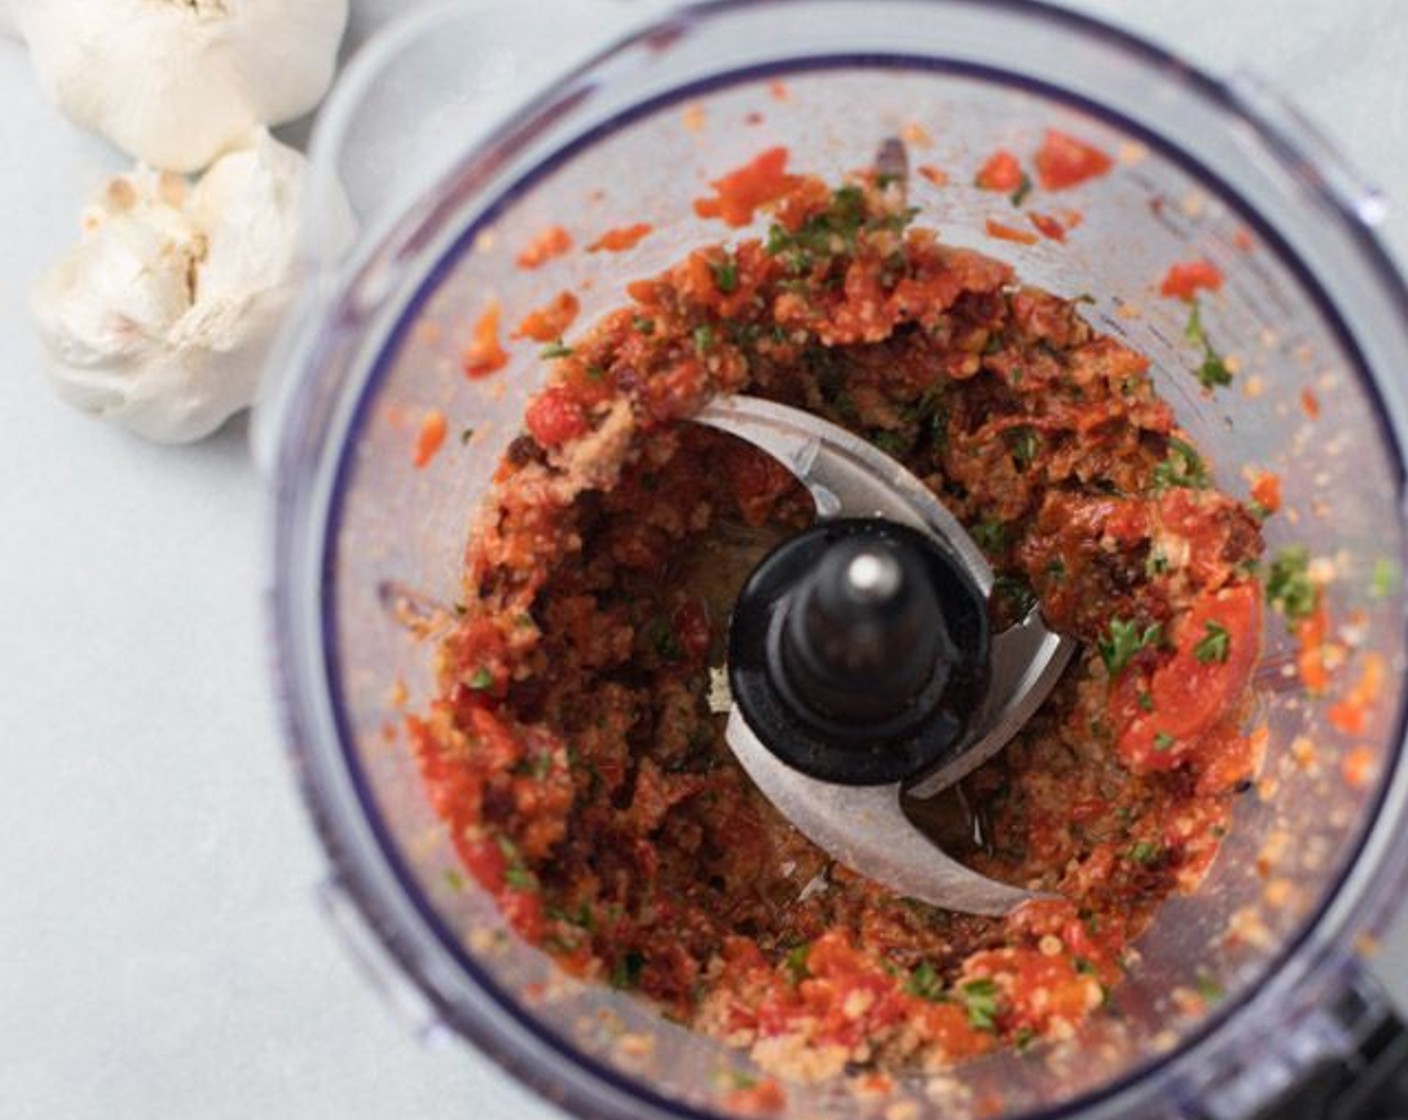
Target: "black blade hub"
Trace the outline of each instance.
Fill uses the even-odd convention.
[[[990,634],[985,599],[968,573],[931,538],[906,526],[880,519],[838,519],[820,524],[774,549],[750,576],[735,607],[730,634],[730,683],[734,699],[757,738],[785,763],[812,777],[841,784],[870,785],[903,780],[950,761],[961,751],[989,689]]]

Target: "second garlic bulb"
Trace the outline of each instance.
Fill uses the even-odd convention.
[[[76,406],[160,442],[184,442],[202,437],[253,401],[264,359],[292,295],[298,225],[306,174],[305,158],[260,131],[249,146],[220,158],[193,187],[181,176],[144,169],[113,179],[84,219],[84,239],[40,280],[31,297],[31,311],[45,349],[47,368],[60,395]]]
[[[180,171],[198,171],[259,125],[273,125],[298,117],[315,106],[329,87],[348,10],[347,0],[11,0],[17,24],[29,46],[39,81],[51,99],[76,123],[103,134],[138,159],[154,167]]]

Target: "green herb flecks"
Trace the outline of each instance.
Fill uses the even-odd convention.
[[[1177,741],[1173,735],[1163,731],[1160,731],[1155,734],[1153,742],[1153,747],[1155,751],[1160,753],[1167,752],[1175,746]]]
[[[1151,864],[1158,860],[1163,849],[1157,844],[1146,840],[1140,840],[1130,847],[1129,852],[1130,858],[1136,862],[1146,866]]]
[[[573,352],[572,348],[564,344],[561,338],[553,343],[543,348],[540,352],[539,356],[543,359],[555,359],[570,356]]]
[[[785,956],[782,963],[785,972],[790,982],[795,985],[810,976],[808,961],[811,945],[808,941],[791,948]]]
[[[614,988],[620,990],[632,989],[638,985],[645,963],[645,956],[637,950],[629,950],[616,959],[612,967],[609,979],[610,985]]]
[[[1198,993],[1209,1003],[1216,1002],[1223,998],[1225,992],[1221,984],[1209,974],[1204,972],[1199,972],[1195,979],[1195,987]]]
[[[596,929],[595,919],[589,904],[584,901],[574,913],[557,906],[549,906],[544,909],[547,916],[554,919],[577,927],[589,933],[594,933]]]
[[[1310,617],[1315,608],[1316,592],[1308,573],[1309,557],[1307,550],[1300,546],[1292,546],[1281,550],[1273,559],[1266,578],[1265,591],[1268,603],[1280,611],[1290,622]]]
[[[731,294],[737,290],[738,282],[738,274],[737,263],[732,253],[727,253],[722,260],[710,262],[710,268],[713,274],[715,285],[722,294]]]
[[[1233,377],[1231,370],[1220,356],[1210,351],[1195,372],[1200,385],[1209,390],[1216,387],[1231,384]]]
[[[1210,621],[1205,624],[1205,634],[1194,647],[1195,658],[1199,663],[1226,662],[1230,651],[1230,635],[1226,628],[1216,621]]]
[[[1168,440],[1168,457],[1155,466],[1151,476],[1152,489],[1157,493],[1175,487],[1194,489],[1207,489],[1211,484],[1211,477],[1202,458],[1192,445],[1177,437],[1170,436]]]
[[[995,982],[987,977],[970,981],[960,985],[957,991],[959,999],[965,1007],[970,1025],[979,1030],[996,1031],[996,1019],[999,1012],[999,991]]]
[[[1136,654],[1145,649],[1156,647],[1162,638],[1162,624],[1151,623],[1141,628],[1136,621],[1113,618],[1110,623],[1107,636],[1098,640],[1097,648],[1108,672],[1112,677],[1123,671]]]
[[[653,335],[655,331],[655,321],[645,316],[638,315],[633,317],[632,322],[632,327],[636,332],[646,336]]]
[[[1191,303],[1188,323],[1185,328],[1185,337],[1203,350],[1203,360],[1194,372],[1201,386],[1210,391],[1216,387],[1230,385],[1234,377],[1231,370],[1209,340],[1201,318],[1201,304],[1195,298]]]
[[[1144,569],[1146,578],[1151,578],[1169,571],[1170,565],[1167,555],[1159,546],[1153,546],[1145,558]]]
[[[1022,577],[1005,574],[999,574],[994,577],[993,588],[993,596],[1007,608],[1010,617],[1018,619],[1025,617],[1037,603],[1038,597],[1028,582]]]
[[[525,868],[514,866],[506,869],[504,874],[505,882],[516,890],[527,892],[532,892],[538,890],[538,882],[536,876]]]
[[[920,963],[910,975],[905,985],[905,990],[911,995],[930,1002],[941,1002],[944,998],[944,990],[941,978],[931,962],[926,960]]]
[[[1372,599],[1382,601],[1391,598],[1399,589],[1401,582],[1401,574],[1397,564],[1385,557],[1380,557],[1374,563],[1371,576],[1369,594]]]
[[[661,616],[653,619],[647,624],[644,635],[651,646],[661,657],[671,661],[678,660],[684,656],[684,651],[670,623]]]
[[[856,250],[861,232],[887,230],[900,233],[918,212],[912,208],[878,216],[869,216],[864,192],[858,186],[846,185],[834,190],[828,209],[812,216],[797,230],[790,231],[775,223],[770,227],[765,248],[770,255],[780,258],[795,275],[810,271],[819,261]]]
[[[993,553],[1000,551],[1004,548],[1007,536],[1007,526],[1003,521],[996,519],[986,519],[974,525],[970,530],[973,540],[984,552]]]
[[[696,350],[701,353],[711,350],[715,344],[715,333],[711,325],[701,324],[694,329],[693,336]]]
[[[482,691],[492,688],[494,681],[491,671],[484,667],[479,667],[468,681],[468,687],[473,690]]]
[[[1011,204],[1015,207],[1020,207],[1030,194],[1033,188],[1033,183],[1027,172],[1022,172],[1019,184],[1009,197]]]
[[[1015,464],[1021,471],[1026,471],[1037,457],[1041,447],[1041,436],[1032,428],[1023,426],[1010,429],[1005,433],[1005,438]]]
[[[500,834],[495,837],[495,841],[505,861],[504,880],[506,884],[516,890],[527,892],[535,892],[540,889],[537,877],[526,865],[517,844],[507,836]]]
[[[899,456],[909,450],[910,442],[901,433],[885,430],[875,431],[869,438],[869,442],[880,450],[891,456]]]
[[[541,781],[551,773],[553,766],[553,758],[551,753],[547,751],[540,751],[523,758],[513,765],[512,772],[517,775],[529,777]]]

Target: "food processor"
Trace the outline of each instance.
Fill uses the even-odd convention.
[[[437,6],[404,23],[354,63],[313,141],[305,292],[277,351],[255,438],[277,484],[273,605],[278,681],[298,775],[333,868],[320,894],[330,917],[393,1003],[425,1035],[467,1038],[550,1099],[583,1116],[733,1116],[759,1108],[738,1090],[763,1076],[746,1055],[669,1021],[631,995],[573,979],[508,928],[489,896],[466,884],[400,730],[404,715],[433,696],[432,641],[454,617],[469,521],[547,368],[534,347],[510,347],[508,366],[491,378],[467,380],[461,362],[470,329],[490,302],[526,312],[562,289],[579,294],[583,325],[622,301],[624,286],[721,237],[690,205],[721,174],[778,145],[796,168],[834,179],[867,163],[888,136],[936,174],[913,181],[913,200],[946,241],[1010,260],[1025,282],[1088,301],[1087,319],[1151,359],[1155,382],[1227,491],[1243,495],[1259,470],[1280,476],[1283,509],[1264,524],[1269,548],[1304,547],[1333,626],[1323,694],[1310,694],[1297,670],[1304,638],[1270,615],[1256,682],[1267,756],[1205,883],[1164,903],[1115,997],[1071,1038],[897,1079],[882,1092],[861,1092],[849,1077],[786,1086],[770,1110],[781,1116],[1129,1117],[1387,1116],[1406,1109],[1405,1035],[1362,965],[1405,885],[1403,707],[1392,683],[1345,720],[1332,711],[1375,657],[1395,682],[1404,672],[1402,444],[1408,429],[1408,296],[1373,233],[1384,205],[1281,98],[1250,76],[1219,83],[1131,36],[1062,10],[1019,0],[755,0],[649,10],[600,3]],[[1054,127],[1116,156],[1113,173],[1060,197],[1080,214],[1067,239],[992,239],[992,220],[1011,220],[1006,200],[971,184],[975,169],[997,148],[1028,152]],[[1185,305],[1158,292],[1171,263],[1197,258],[1214,264],[1226,283],[1199,311],[1236,381],[1215,395],[1200,390]],[[540,268],[516,267],[518,249],[555,224],[588,234],[648,224],[651,235],[624,252],[572,252]],[[1071,651],[1039,628],[1016,661],[1026,682],[1009,694],[1018,720]],[[423,416],[449,417],[454,436],[419,468],[412,453]],[[787,814],[814,838],[838,819],[817,796]],[[577,35],[614,44],[570,70]],[[345,239],[343,192],[361,226],[354,244]],[[857,833],[847,825],[822,845],[833,850]],[[513,92],[554,79],[526,105]]]

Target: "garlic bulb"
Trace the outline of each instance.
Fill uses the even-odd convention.
[[[77,407],[161,442],[186,442],[213,432],[229,415],[253,402],[262,364],[292,293],[297,225],[307,166],[303,156],[259,130],[247,147],[221,157],[193,187],[184,177],[143,167],[112,180],[83,218],[83,240],[40,279],[31,296],[31,313],[45,349],[48,371],[59,394]]]
[[[291,120],[314,107],[330,85],[347,16],[347,0],[12,0],[19,27],[29,45],[39,80],[47,95],[76,123],[101,133],[147,165],[191,172],[203,167],[258,126]]]

